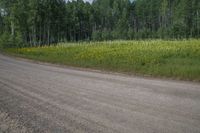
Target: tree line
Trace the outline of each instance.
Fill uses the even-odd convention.
[[[167,39],[196,38],[200,37],[200,0],[120,0],[95,0],[91,3],[80,0],[74,0],[66,2],[65,0],[0,0],[0,43],[3,42],[8,46],[15,46],[23,44],[24,45],[35,46],[48,45],[54,43],[70,41],[88,41],[92,40],[99,41],[103,40],[126,39],[137,39],[156,38]]]

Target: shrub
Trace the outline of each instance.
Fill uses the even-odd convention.
[[[2,49],[7,48],[22,47],[24,43],[23,43],[21,34],[20,33],[16,33],[16,34],[17,35],[13,36],[9,33],[8,32],[4,32],[0,37],[0,48]]]
[[[12,46],[12,41],[11,36],[8,32],[4,32],[0,37],[0,48],[7,48]]]
[[[97,41],[101,41],[102,39],[102,33],[99,31],[94,31],[92,34],[92,39]]]

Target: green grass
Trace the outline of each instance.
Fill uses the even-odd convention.
[[[125,73],[134,74],[151,75],[157,77],[167,77],[179,79],[200,81],[200,40],[190,39],[192,40],[172,41],[155,40],[137,41],[111,41],[107,42],[75,43],[71,43],[61,44],[57,46],[43,47],[28,48],[14,49],[8,49],[5,51],[24,57],[36,60],[67,65],[81,67],[99,69],[104,70],[121,72]]]

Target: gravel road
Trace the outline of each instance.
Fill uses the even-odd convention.
[[[0,55],[0,115],[4,118],[2,114],[6,114],[7,121],[0,121],[0,132],[20,132],[20,126],[23,132],[44,133],[200,133],[200,84],[196,83],[179,81],[163,80],[122,75],[120,74],[111,74],[95,71],[84,70],[72,68],[64,68],[53,65],[33,63],[35,62]],[[20,125],[13,128],[12,125]],[[17,124],[8,124],[15,122]]]

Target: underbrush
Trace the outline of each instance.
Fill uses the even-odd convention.
[[[149,75],[163,77],[169,77],[187,80],[195,80],[200,81],[200,40],[190,39],[192,40],[183,40],[171,41],[157,40],[135,41],[113,41],[82,43],[70,43],[60,44],[57,46],[51,46],[28,48],[16,48],[8,49],[5,51],[24,57],[36,60],[67,65],[79,67],[91,68],[111,71],[124,72],[122,73]]]

